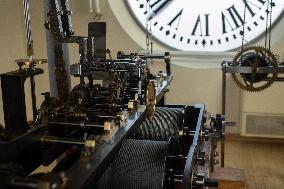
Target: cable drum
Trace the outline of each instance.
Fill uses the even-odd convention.
[[[155,141],[141,140],[127,139],[123,142],[117,157],[115,159],[106,170],[102,176],[96,184],[96,188],[101,189],[162,189],[163,185],[164,175],[166,159],[168,144],[166,141]]]
[[[177,108],[157,107],[154,115],[152,118],[148,118],[139,126],[135,132],[134,139],[128,139],[124,140],[117,156],[106,170],[97,183],[95,188],[102,189],[134,189],[162,189],[163,187],[166,159],[168,147],[168,140],[172,137],[178,137],[178,133],[179,129],[182,129],[183,121],[183,108]]]
[[[157,107],[154,116],[151,118],[147,118],[140,126],[136,131],[135,136],[135,138],[145,140],[166,141],[171,137],[177,137],[179,129],[181,129],[183,122],[183,109],[179,108],[178,108]]]

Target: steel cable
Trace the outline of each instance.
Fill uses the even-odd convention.
[[[163,183],[165,167],[167,150],[168,143],[165,141],[158,141],[140,140],[128,139],[123,141],[122,145],[119,151],[118,155],[115,159],[106,170],[95,186],[95,188],[102,189],[163,189]]]
[[[176,108],[157,107],[155,114],[153,118],[147,118],[136,131],[135,135],[137,139],[149,140],[166,141],[171,137],[177,137],[179,129],[181,128],[183,120],[183,114],[182,109]]]

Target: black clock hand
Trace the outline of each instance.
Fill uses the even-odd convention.
[[[169,5],[172,0],[157,0],[157,1],[150,5],[150,6],[152,10],[151,14],[148,16],[148,20],[150,20],[155,16],[164,8],[168,5]],[[149,2],[149,0],[146,1]]]

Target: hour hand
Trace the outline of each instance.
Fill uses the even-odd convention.
[[[150,20],[160,12],[166,7],[168,6],[166,5],[169,5],[172,0],[155,0],[152,4],[152,2],[149,1],[151,0],[147,0],[147,3],[150,3],[150,9],[153,11],[150,11],[150,13],[147,17],[148,20]],[[145,11],[144,14],[146,14],[149,12]]]

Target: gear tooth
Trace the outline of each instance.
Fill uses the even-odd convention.
[[[272,54],[276,59],[277,60],[277,64],[279,64],[279,61],[280,57],[278,53],[272,53]]]

